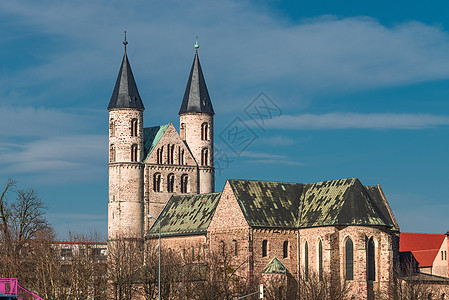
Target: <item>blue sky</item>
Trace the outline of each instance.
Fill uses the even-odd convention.
[[[232,161],[217,173],[216,190],[221,190],[227,178],[242,178],[302,182],[357,177],[366,185],[381,185],[403,231],[444,233],[449,229],[447,214],[449,207],[447,187],[448,180],[449,88],[449,20],[445,14],[449,7],[446,1],[326,1],[128,1],[0,1],[0,32],[2,39],[0,71],[0,183],[4,184],[8,177],[18,180],[21,187],[35,187],[48,205],[48,218],[63,239],[70,232],[97,232],[107,236],[107,108],[123,54],[123,30],[128,32],[128,54],[142,99],[145,105],[145,127],[172,122],[179,128],[178,113],[193,58],[195,36],[199,36],[201,62],[216,113],[215,124],[216,149]],[[235,155],[223,133],[236,120],[246,125],[254,138]],[[245,113],[261,100],[260,93],[278,109],[260,126]]]

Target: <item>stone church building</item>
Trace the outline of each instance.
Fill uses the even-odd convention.
[[[174,249],[192,257],[210,250],[231,253],[235,262],[242,264],[242,272],[248,276],[267,276],[281,274],[288,276],[289,285],[298,283],[301,276],[330,274],[348,282],[356,299],[367,299],[372,291],[386,290],[393,277],[393,266],[399,259],[399,227],[380,186],[365,186],[356,178],[334,180],[312,183],[301,183],[229,179],[221,192],[214,193],[214,111],[208,91],[199,58],[197,45],[185,92],[179,110],[179,133],[172,123],[150,127],[144,127],[143,117],[144,105],[137,88],[128,58],[125,45],[125,52],[109,106],[109,174],[108,241],[124,238],[153,240],[158,238],[158,226],[147,218],[148,213],[160,221],[164,247]]]

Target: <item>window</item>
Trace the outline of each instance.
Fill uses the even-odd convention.
[[[208,140],[208,134],[209,128],[208,128],[209,126],[207,122],[205,122],[202,124],[201,131],[201,140]]]
[[[322,281],[323,279],[323,247],[321,239],[320,238],[318,245],[318,270],[319,280]]]
[[[238,254],[237,241],[235,240],[233,240],[234,252],[234,256],[237,256]]]
[[[353,280],[353,243],[351,239],[349,238],[348,238],[345,243],[345,264],[346,280]]]
[[[174,145],[168,145],[167,148],[167,163],[169,164],[173,164],[174,158]]]
[[[138,127],[138,123],[137,119],[132,119],[131,122],[131,136],[135,137],[136,135],[137,137]]]
[[[443,251],[445,252],[445,260],[447,260],[447,251]]]
[[[66,258],[71,257],[72,255],[72,249],[68,248],[64,248],[62,249],[61,250],[61,255],[63,259]]]
[[[163,159],[163,147],[162,147],[158,149],[157,152],[157,164],[162,164],[163,162],[162,157]]]
[[[185,124],[183,123],[181,123],[180,128],[180,132],[181,138],[182,140],[186,140]]]
[[[195,250],[193,245],[191,248],[192,261],[196,260],[195,259]]]
[[[375,245],[373,239],[374,238],[370,238],[367,243],[367,280],[370,281],[375,281]]]
[[[308,252],[308,243],[306,240],[304,247],[304,278],[307,282],[308,281],[309,269]]]
[[[167,191],[169,192],[173,192],[174,190],[174,173],[173,175],[172,173],[167,176]]]
[[[283,244],[283,258],[287,258],[288,256],[288,248],[289,244],[288,241],[284,241]]]
[[[138,149],[137,144],[133,144],[131,147],[131,160],[132,162],[136,162],[137,160],[137,155],[138,151],[137,151]]]
[[[113,144],[111,144],[110,149],[110,162],[115,162],[116,158],[116,156],[115,145]]]
[[[178,163],[180,165],[184,165],[184,150],[179,147],[178,154],[179,152]]]
[[[188,193],[188,176],[187,174],[183,174],[181,177],[181,193]]]
[[[110,136],[114,136],[115,134],[115,123],[113,119],[111,119],[110,122],[109,126]]]
[[[263,240],[262,243],[262,257],[267,257],[267,250],[268,242],[267,240]]]
[[[202,151],[201,161],[201,165],[206,166],[208,165],[208,150],[207,148],[203,148]]]
[[[441,251],[441,260],[444,260],[444,251]]]
[[[155,173],[153,176],[153,191],[158,192],[162,191],[161,190],[161,174],[159,173]]]

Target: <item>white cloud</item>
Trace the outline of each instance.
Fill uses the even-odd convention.
[[[416,130],[449,125],[449,116],[441,116],[426,114],[401,114],[383,113],[373,114],[351,113],[330,113],[326,114],[320,114],[284,115],[266,121],[267,128],[290,129],[296,129],[300,130],[305,129],[379,129],[405,129]]]
[[[193,52],[192,46],[195,35],[200,35],[201,53],[204,70],[213,95],[227,98],[225,102],[216,101],[216,106],[230,107],[229,103],[237,103],[243,94],[263,90],[268,86],[283,88],[288,85],[290,93],[296,94],[309,91],[330,93],[336,90],[353,90],[400,85],[449,78],[449,35],[440,28],[417,22],[407,22],[388,27],[369,17],[338,18],[333,16],[325,16],[298,23],[287,23],[277,16],[249,2],[225,1],[210,5],[209,1],[161,2],[142,2],[127,5],[126,9],[117,1],[90,1],[64,2],[47,0],[43,2],[27,1],[15,2],[5,1],[0,4],[2,14],[11,24],[23,26],[47,37],[71,45],[63,47],[54,42],[48,52],[40,54],[41,61],[21,70],[20,73],[0,75],[4,87],[23,88],[29,85],[52,84],[52,93],[76,90],[81,84],[87,91],[96,87],[99,81],[113,85],[120,59],[122,32],[127,28],[129,36],[129,53],[141,91],[167,98],[181,98]],[[101,85],[101,89],[112,91],[112,86]],[[14,36],[14,29],[6,33]],[[27,37],[18,36],[14,41]],[[90,97],[85,97],[85,101],[91,101]]]
[[[85,181],[98,180],[103,177],[104,173],[107,156],[107,137],[102,135],[75,135],[71,136],[58,136],[46,138],[20,144],[4,143],[0,143],[0,174],[7,176],[14,176],[14,174],[26,174],[35,176],[37,181],[58,183],[62,182]]]

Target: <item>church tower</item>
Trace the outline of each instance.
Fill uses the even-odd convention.
[[[143,239],[143,178],[144,166],[142,162],[143,152],[143,116],[144,106],[138,91],[127,55],[126,50],[127,41],[125,31],[125,51],[113,93],[108,106],[109,116],[109,191],[108,214],[108,240],[112,241],[118,238],[123,239]]]
[[[179,111],[180,119],[180,134],[182,139],[186,142],[199,166],[198,171],[198,187],[199,193],[210,193],[214,192],[215,179],[214,170],[214,148],[213,124],[214,112],[205,81],[198,55],[198,39],[195,45],[195,55],[181,107]]]

